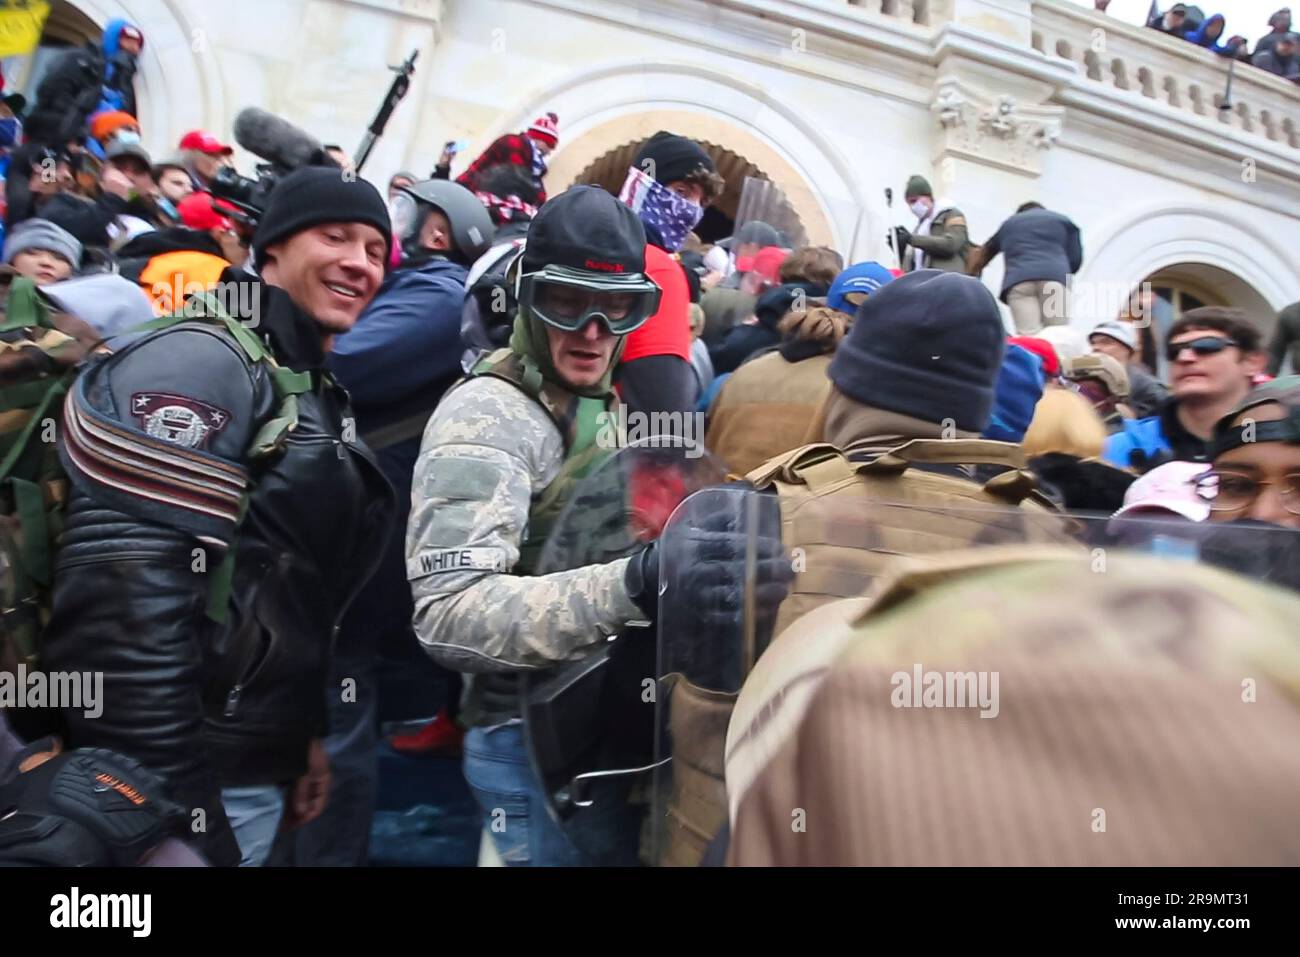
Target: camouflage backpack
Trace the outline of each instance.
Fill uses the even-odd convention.
[[[99,336],[92,328],[69,314],[52,310],[31,280],[8,270],[0,278],[6,285],[0,322],[0,670],[12,671],[19,662],[34,662],[37,637],[46,620],[53,544],[57,542],[68,485],[58,458],[54,437],[63,402],[76,365],[96,346]]]
[[[0,671],[14,671],[18,664],[36,664],[41,633],[49,621],[53,594],[54,565],[70,483],[58,455],[56,437],[66,397],[73,391],[80,362],[93,352],[108,353],[98,333],[81,319],[52,309],[31,281],[8,270],[0,274],[0,282],[9,281],[0,328],[0,603]],[[223,324],[251,361],[267,365],[279,405],[276,413],[254,437],[247,454],[254,461],[279,455],[288,432],[297,426],[297,396],[312,389],[311,375],[280,367],[255,335],[224,312],[213,298],[193,296],[177,313],[140,325],[130,332],[147,333],[191,320]],[[232,543],[219,566],[210,573],[207,615],[215,621],[224,622],[232,577],[235,550]],[[251,488],[246,490],[239,516],[244,514]]]

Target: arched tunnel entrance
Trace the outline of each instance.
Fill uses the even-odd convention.
[[[700,141],[701,145],[710,156],[727,185],[723,194],[707,211],[695,231],[704,242],[714,242],[732,234],[738,216],[742,211],[742,196],[747,180],[769,181],[768,175],[756,164],[737,152],[712,142]],[[619,192],[638,152],[647,136],[613,147],[585,167],[574,179],[575,183],[600,186],[615,194]],[[807,240],[807,232],[798,213],[783,194],[779,201],[765,207],[762,218],[784,234],[792,247],[804,245]]]

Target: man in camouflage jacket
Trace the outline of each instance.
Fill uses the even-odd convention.
[[[546,575],[535,575],[535,562],[546,533],[583,468],[601,455],[591,423],[614,404],[610,380],[628,333],[655,312],[660,290],[644,275],[644,230],[634,213],[599,188],[577,186],[546,204],[533,222],[519,272],[520,308],[509,347],[488,357],[444,398],[427,425],[415,471],[405,554],[415,604],[414,627],[423,646],[438,663],[469,675],[462,719],[471,727],[465,739],[465,772],[489,825],[504,808],[506,825],[489,827],[507,864],[575,864],[583,861],[540,807],[540,789],[528,767],[518,701],[518,677],[586,656],[633,621],[643,620],[654,593],[645,587],[637,557]]]

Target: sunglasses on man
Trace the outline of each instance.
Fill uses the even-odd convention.
[[[1196,339],[1168,344],[1166,353],[1168,361],[1175,362],[1180,358],[1184,350],[1191,349],[1198,358],[1216,354],[1227,348],[1238,346],[1238,342],[1232,339],[1213,336],[1206,336]]]

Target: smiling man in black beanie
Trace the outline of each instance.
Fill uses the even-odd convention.
[[[72,481],[54,587],[53,616],[42,642],[42,664],[51,669],[105,673],[103,712],[95,721],[68,710],[59,729],[70,747],[106,747],[128,755],[164,777],[172,798],[183,806],[205,855],[215,864],[262,862],[284,817],[291,826],[318,816],[328,793],[329,769],[320,741],[326,730],[326,675],[333,631],[382,550],[392,512],[392,491],[351,424],[347,395],[323,370],[333,336],[348,330],[381,284],[391,242],[386,206],[374,187],[335,168],[313,167],[292,172],[272,192],[253,243],[261,279],[229,269],[220,300],[241,305],[232,319],[190,300],[188,314],[84,369],[66,403],[58,450]]]

